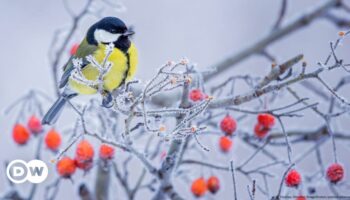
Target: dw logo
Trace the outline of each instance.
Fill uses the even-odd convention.
[[[32,183],[40,183],[44,181],[47,178],[48,174],[48,168],[46,164],[43,161],[39,160],[31,160],[30,162],[26,163],[25,161],[21,160],[12,160],[7,167],[7,177],[14,183],[23,183],[26,181],[28,181]]]

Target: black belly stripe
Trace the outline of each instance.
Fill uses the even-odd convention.
[[[124,54],[126,55],[127,59],[127,68],[124,73],[123,79],[119,85],[121,86],[121,85],[125,84],[126,79],[129,73],[130,67],[130,57],[129,53]]]

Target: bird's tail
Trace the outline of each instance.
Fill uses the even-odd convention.
[[[56,122],[59,116],[63,109],[66,102],[67,101],[65,97],[61,96],[60,96],[45,115],[42,120],[42,124],[46,124],[50,125]]]
[[[51,107],[45,115],[42,120],[42,124],[44,125],[46,124],[51,125],[55,123],[60,115],[67,101],[77,95],[75,94],[66,92],[68,91],[66,89],[62,94]]]

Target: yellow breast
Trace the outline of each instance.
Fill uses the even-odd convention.
[[[107,60],[113,64],[111,68],[104,78],[104,89],[110,92],[117,88],[125,81],[131,80],[136,71],[137,61],[138,61],[137,54],[137,50],[133,43],[129,49],[127,55],[118,49],[114,48],[113,52],[111,54]],[[94,94],[98,91],[93,87],[88,86],[73,79],[70,79],[69,82],[70,87],[78,93],[81,94]],[[89,80],[94,81],[99,77],[99,73],[97,69],[90,64],[83,68],[82,72],[85,78]],[[98,62],[102,63],[105,56],[105,51],[106,45],[100,44],[98,48],[93,55]]]

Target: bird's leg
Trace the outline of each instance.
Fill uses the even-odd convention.
[[[113,105],[113,98],[112,94],[108,91],[104,90],[102,93],[103,98],[102,101],[102,106],[106,108],[111,108]]]

